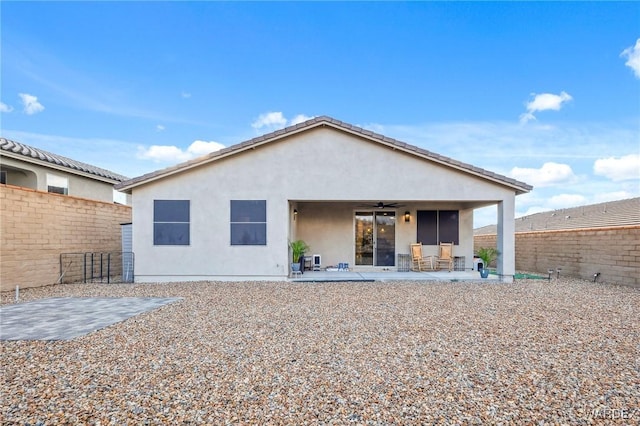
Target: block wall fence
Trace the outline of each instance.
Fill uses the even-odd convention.
[[[0,185],[0,291],[15,290],[16,284],[22,288],[45,286],[55,284],[60,277],[60,254],[76,252],[121,252],[121,223],[131,222],[131,207],[122,205],[50,193],[8,185]]]
[[[598,282],[627,285],[640,288],[640,226],[622,226],[624,227],[595,228],[554,231],[522,232],[515,234],[515,266],[517,271],[536,272],[546,276],[549,269],[561,268],[560,275],[590,280],[594,279],[594,274],[599,273]],[[490,235],[478,235],[474,237],[474,249],[481,247],[496,247],[496,234]]]

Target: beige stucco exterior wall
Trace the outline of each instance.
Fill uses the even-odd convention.
[[[85,198],[93,199],[108,202],[113,202],[114,197],[113,192],[113,187],[115,183],[104,182],[96,179],[96,177],[91,175],[84,176],[66,171],[64,167],[57,168],[52,165],[43,166],[2,156],[1,161],[3,168],[8,168],[7,180],[7,184],[11,185],[20,186],[47,192],[47,174],[63,177],[68,179],[68,195]]]
[[[467,256],[466,265],[470,268],[473,246],[471,205],[494,202],[514,197],[514,190],[416,157],[371,141],[328,128],[317,128],[196,168],[133,189],[133,244],[136,255],[136,281],[155,281],[213,279],[285,279],[289,272],[288,240],[303,238],[312,246],[312,252],[323,254],[323,263],[344,261],[353,256],[353,212],[356,205],[366,201],[410,201],[396,211],[398,216],[410,209],[414,222],[416,209],[457,208],[461,210],[460,230],[461,246],[454,254]],[[187,246],[153,246],[153,203],[155,199],[191,200],[191,244]],[[244,199],[267,200],[267,246],[230,246],[230,201]],[[397,252],[407,253],[409,243],[415,241],[415,222],[408,224],[398,220]],[[299,221],[293,222],[292,212],[298,205]]]
[[[17,284],[20,288],[44,286],[56,283],[60,274],[59,257],[61,253],[92,252],[113,252],[121,250],[121,234],[120,223],[131,222],[131,208],[127,206],[50,193],[6,185],[0,185],[0,291],[14,290]]]
[[[640,226],[628,226],[626,227],[598,228],[553,231],[521,232],[515,234],[515,266],[517,270],[539,273],[546,276],[548,270],[561,268],[561,276],[569,276],[592,280],[595,273],[601,273],[596,279],[600,282],[614,283],[640,287]],[[495,247],[496,234],[480,235],[475,237],[475,247]]]

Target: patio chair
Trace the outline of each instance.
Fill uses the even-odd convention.
[[[443,243],[441,242],[439,246],[439,254],[435,261],[438,268],[440,269],[442,265],[446,265],[450,273],[453,269],[454,264],[453,249],[453,243]]]
[[[434,270],[434,256],[423,256],[422,251],[422,243],[410,244],[412,262],[411,265],[411,271],[421,271]]]

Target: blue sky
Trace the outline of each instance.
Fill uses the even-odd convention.
[[[314,116],[326,115],[534,185],[533,192],[516,198],[516,215],[640,196],[640,3],[582,3],[340,2],[37,2],[1,2],[1,136],[134,177]],[[477,211],[475,226],[495,223],[495,209]]]

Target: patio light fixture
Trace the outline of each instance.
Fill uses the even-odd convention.
[[[294,221],[296,220],[298,213],[297,209],[294,209],[293,212],[293,217]]]
[[[410,223],[410,213],[409,211],[405,211],[404,216],[404,221],[408,223],[409,221]]]

